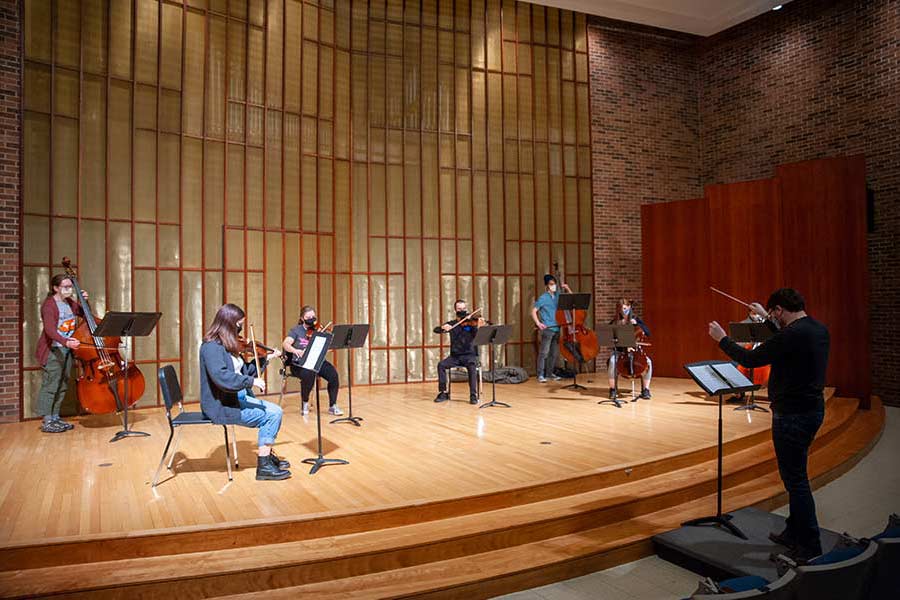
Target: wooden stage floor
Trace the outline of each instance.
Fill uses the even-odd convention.
[[[315,455],[316,429],[315,415],[300,416],[298,395],[285,396],[285,416],[276,451],[293,463],[293,478],[280,482],[255,481],[256,430],[237,427],[240,466],[227,486],[221,427],[185,427],[172,473],[164,470],[156,490],[150,484],[168,434],[164,412],[160,407],[132,412],[134,427],[152,435],[108,443],[121,424],[114,415],[82,417],[73,431],[61,434],[42,434],[36,421],[2,426],[0,433],[0,544],[6,546],[77,537],[83,539],[114,534],[177,529],[190,530],[220,525],[355,512],[475,495],[574,476],[716,445],[716,403],[703,395],[690,380],[655,378],[652,400],[624,405],[622,409],[596,403],[607,396],[605,377],[582,376],[589,390],[577,392],[562,389],[564,382],[539,384],[533,379],[521,385],[497,385],[498,399],[512,404],[511,408],[469,406],[461,384],[455,384],[456,400],[435,405],[436,384],[408,384],[354,388],[354,414],[365,418],[361,427],[328,424],[331,415],[322,413],[326,456],[350,460],[350,465],[326,467],[312,477],[301,460]],[[769,413],[737,411],[725,406],[725,439],[736,439],[770,428]],[[346,412],[346,389],[341,390],[340,404]]]

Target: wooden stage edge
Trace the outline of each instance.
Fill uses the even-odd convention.
[[[148,486],[168,432],[160,409],[136,411],[136,427],[153,435],[107,444],[116,422],[83,420],[72,434],[40,435],[33,422],[4,426],[0,449],[5,481],[0,487],[0,597],[28,597],[66,593],[66,597],[300,597],[309,596],[484,598],[583,574],[652,553],[650,538],[688,519],[714,512],[717,408],[686,380],[656,379],[653,399],[618,408],[596,404],[606,393],[598,387],[580,393],[532,382],[497,390],[514,407],[481,409],[463,402],[433,404],[433,383],[354,389],[354,413],[365,417],[362,427],[329,424],[323,412],[326,455],[350,460],[351,465],[327,467],[313,477],[300,467],[315,441],[315,420],[297,414],[296,399],[287,397],[278,453],[293,462],[293,478],[284,482],[255,482],[254,431],[238,429],[240,468],[227,486],[221,427],[187,428],[172,474],[165,472],[156,491]],[[770,415],[725,407],[725,509],[776,505],[784,499],[770,440]],[[884,409],[876,397],[870,410],[858,410],[859,400],[835,397],[828,389],[826,419],[811,452],[810,473],[817,487],[849,469],[876,444],[884,423]],[[35,453],[57,452],[62,466],[57,478],[33,471]]]

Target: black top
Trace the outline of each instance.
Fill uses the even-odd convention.
[[[202,343],[200,350],[200,399],[202,412],[216,424],[239,424],[241,411],[237,393],[244,389],[247,395],[253,397],[252,386],[256,374],[255,363],[244,363],[240,373],[236,373],[231,355],[219,341],[211,341]],[[264,368],[265,360],[260,360],[260,367]]]
[[[718,345],[731,358],[742,366],[749,368],[771,365],[768,387],[772,410],[778,414],[797,414],[824,409],[823,393],[830,343],[829,332],[823,324],[807,316],[791,323],[755,349],[749,351],[725,336]]]
[[[472,325],[459,325],[449,332],[451,341],[450,356],[468,356],[478,354],[472,343],[479,327]],[[434,329],[434,333],[441,334],[446,332],[439,326]],[[445,323],[448,325],[455,325],[458,320],[452,320]]]
[[[651,336],[649,328],[646,325],[641,318],[636,315],[629,315],[629,322],[623,324],[630,324],[630,319],[634,319],[636,322],[636,326],[641,328],[645,336],[645,337],[649,338]],[[618,318],[614,318],[607,323],[613,326],[613,324],[618,325],[622,324]],[[625,347],[616,347],[616,351],[624,351],[628,349]]]

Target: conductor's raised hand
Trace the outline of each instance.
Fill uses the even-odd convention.
[[[721,341],[727,335],[721,325],[717,321],[713,321],[709,323],[709,335],[717,342]]]
[[[765,318],[768,316],[768,312],[760,303],[756,302],[752,302],[749,307],[752,312],[760,317]]]

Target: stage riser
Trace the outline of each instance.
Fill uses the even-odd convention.
[[[486,514],[483,531],[459,538],[428,543],[423,539],[421,543],[410,548],[397,548],[350,558],[333,559],[323,562],[257,570],[252,573],[235,572],[214,577],[128,587],[130,595],[140,591],[184,597],[202,596],[212,589],[219,594],[244,592],[312,583],[456,558],[493,550],[498,550],[572,534],[690,503],[715,493],[715,463],[708,461],[705,465],[687,469],[682,475],[669,474],[665,487],[659,492],[624,500],[590,500],[590,493],[571,499],[559,499],[558,504],[568,500],[580,509],[577,514],[558,514],[541,522],[529,521],[524,517],[520,523],[498,528],[489,524],[493,517]],[[776,470],[770,444],[766,442],[733,454],[725,467],[736,470],[725,476],[726,488],[757,480]],[[816,447],[827,444],[853,423],[856,411],[845,414],[838,410],[824,430]],[[259,550],[273,555],[271,562],[284,561],[286,557],[264,547]],[[102,597],[119,597],[119,590],[103,591]]]
[[[633,465],[630,475],[622,468],[558,482],[546,483],[522,489],[427,504],[422,506],[387,509],[372,513],[289,521],[284,523],[234,527],[227,529],[159,535],[0,549],[0,564],[17,564],[24,568],[35,568],[120,559],[124,556],[135,557],[163,556],[180,553],[197,552],[293,541],[365,531],[377,527],[394,527],[423,521],[447,518],[546,500],[622,484],[670,472],[714,459],[716,455],[715,448],[704,448],[666,459]],[[768,430],[725,443],[726,456],[766,442],[770,436]]]

